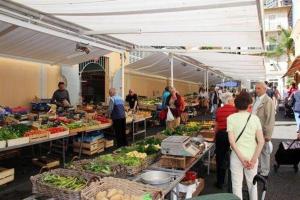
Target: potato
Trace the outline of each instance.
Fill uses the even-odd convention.
[[[109,189],[108,191],[107,198],[110,198],[116,194],[117,194],[117,190],[115,189]]]
[[[142,200],[143,199],[142,196],[138,196],[132,195],[131,198],[131,200]]]
[[[123,195],[119,194],[116,194],[109,199],[111,200],[123,200]]]
[[[122,190],[117,190],[117,193],[121,195],[124,195],[124,191]]]
[[[100,191],[102,192],[98,192],[96,196],[97,199],[99,196],[99,198],[106,197],[107,193],[107,191]]]
[[[130,195],[124,195],[123,200],[131,200]]]

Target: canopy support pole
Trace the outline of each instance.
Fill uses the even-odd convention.
[[[122,72],[121,80],[122,84],[121,82],[121,94],[123,99],[125,99],[125,76],[124,61],[124,53],[121,53],[121,74]]]
[[[170,59],[171,69],[171,86],[174,87],[174,58],[172,53],[169,54]]]
[[[209,82],[209,78],[208,73],[209,73],[207,69],[206,71],[206,90],[208,93]]]

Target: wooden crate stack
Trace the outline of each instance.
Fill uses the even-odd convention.
[[[93,155],[97,153],[103,152],[105,147],[105,140],[103,139],[99,139],[91,142],[80,142],[74,141],[73,144],[73,151],[77,153],[81,152],[80,151],[80,145],[82,145],[82,154],[89,155]]]
[[[189,167],[195,159],[195,157],[186,157],[178,156],[166,155],[162,155],[159,161],[160,166],[165,168],[178,169],[185,169]]]
[[[1,185],[5,184],[14,180],[14,169],[12,168],[13,169],[8,169],[0,167],[0,185]]]

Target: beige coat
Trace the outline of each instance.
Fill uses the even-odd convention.
[[[266,94],[264,98],[263,98],[261,103],[257,109],[256,115],[258,116],[261,122],[263,133],[265,137],[267,137],[271,138],[272,136],[275,123],[275,108],[273,100],[268,96]]]

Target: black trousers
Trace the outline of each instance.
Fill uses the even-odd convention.
[[[216,154],[216,158],[217,176],[217,182],[219,185],[223,185],[225,181],[226,171],[228,170],[229,164],[229,155],[230,145],[228,137],[228,133],[225,131],[218,131],[216,134],[216,151],[215,149]]]
[[[122,119],[117,119],[113,120],[113,127],[115,134],[117,143],[117,147],[127,146],[128,144],[128,143],[126,135],[126,118],[120,118]]]

